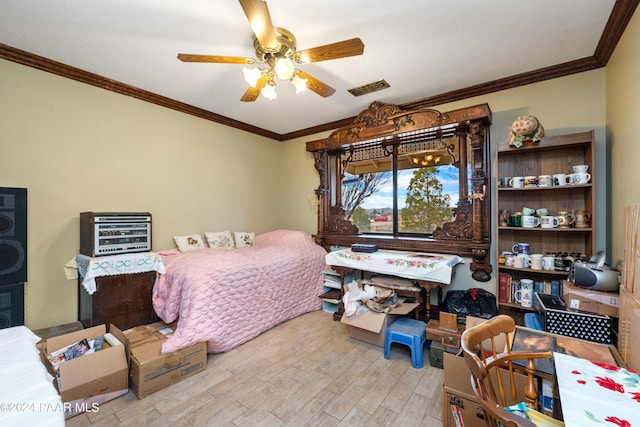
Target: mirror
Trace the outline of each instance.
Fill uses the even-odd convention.
[[[307,150],[313,152],[321,183],[316,192],[319,201],[317,242],[327,248],[334,246],[349,246],[354,243],[372,243],[381,248],[455,254],[472,257],[472,275],[476,280],[488,281],[492,270],[488,260],[490,226],[488,196],[486,192],[488,172],[488,138],[491,112],[486,104],[445,113],[427,109],[406,111],[395,105],[375,102],[355,119],[354,124],[337,129],[325,140],[307,142]]]

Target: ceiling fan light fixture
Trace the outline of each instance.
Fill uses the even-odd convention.
[[[252,68],[243,67],[243,75],[245,80],[251,87],[255,87],[259,78],[261,77],[262,73],[260,69],[256,67]]]
[[[296,94],[297,94],[306,90],[307,88],[307,79],[300,78],[299,75],[295,74],[291,79],[292,86],[293,85],[296,89]]]
[[[271,101],[277,98],[277,94],[275,90],[275,84],[273,81],[269,81],[261,91],[261,95],[268,99],[270,101]]]
[[[274,71],[277,77],[282,80],[290,80],[294,72],[294,67],[291,59],[282,57],[284,58],[278,58],[275,63]]]

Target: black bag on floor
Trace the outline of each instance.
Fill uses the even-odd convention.
[[[495,295],[481,288],[472,288],[465,290],[451,290],[447,292],[440,311],[457,314],[457,323],[462,324],[466,324],[466,315],[487,319],[496,316],[498,312]]]

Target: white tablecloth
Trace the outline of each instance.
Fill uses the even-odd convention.
[[[463,259],[456,255],[449,255],[387,250],[382,250],[372,253],[354,252],[349,248],[327,253],[326,258],[326,264],[333,266],[341,266],[363,271],[385,274],[417,280],[423,280],[446,284],[451,284],[453,269],[458,263],[463,263]]]
[[[78,272],[82,278],[82,284],[86,291],[91,295],[96,291],[95,277],[127,274],[131,274],[154,271],[164,274],[165,268],[159,254],[154,252],[145,252],[143,253],[137,253],[99,257],[91,257],[80,254],[76,255],[76,260]]]

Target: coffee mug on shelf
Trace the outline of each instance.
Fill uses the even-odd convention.
[[[547,187],[552,186],[552,176],[550,175],[542,175],[538,176],[538,186],[541,187]]]
[[[510,182],[512,178],[513,177],[502,177],[504,178],[500,178],[498,182],[498,186],[501,188],[507,188],[511,186]]]
[[[575,216],[567,211],[559,211],[557,215],[558,223],[559,228],[570,228],[575,222]]]
[[[504,255],[505,259],[505,263],[503,263],[507,266],[514,266],[516,256],[514,254]]]
[[[551,216],[547,215],[549,216],[544,216],[540,217],[540,224],[541,228],[555,228],[559,226],[558,218],[555,216]]]
[[[526,207],[523,207],[522,210],[522,214],[525,216],[531,216],[535,214],[536,213],[535,209],[530,208]]]
[[[575,227],[578,228],[587,228],[590,226],[590,222],[591,216],[589,212],[583,210],[579,210],[573,212],[575,219]]]
[[[523,188],[524,186],[524,177],[522,176],[516,176],[512,178],[511,179],[509,182],[510,187],[517,188]]]
[[[550,213],[548,208],[540,208],[536,210],[536,215],[539,217],[547,216]]]
[[[522,227],[527,228],[534,228],[540,226],[540,223],[541,219],[535,216],[523,216],[522,221]]]
[[[515,254],[529,254],[530,246],[528,243],[517,243],[512,246],[512,252]]]
[[[507,218],[507,225],[511,227],[522,227],[522,219],[523,217],[522,212],[516,212],[512,214]]]
[[[589,173],[582,172],[578,172],[580,173],[574,173],[567,176],[571,180],[571,184],[576,185],[589,183],[591,176]]]
[[[516,302],[520,304],[524,307],[532,307],[533,297],[533,279],[520,279],[520,289],[515,292],[515,298]]]
[[[513,266],[517,268],[528,268],[530,265],[530,261],[529,256],[530,255],[521,253],[515,256],[514,264]]]
[[[555,268],[554,257],[549,255],[545,255],[542,259],[543,267],[544,270],[554,270]]]
[[[571,183],[571,179],[567,177],[567,175],[563,173],[556,173],[558,174],[553,174],[552,178],[552,182],[553,186],[563,186],[567,185]]]
[[[524,187],[537,187],[538,183],[538,179],[537,176],[525,176],[524,179]]]
[[[534,254],[530,255],[530,268],[533,270],[542,270],[543,268],[543,255],[541,254]]]
[[[573,173],[586,173],[588,170],[588,165],[573,165],[572,168]]]

